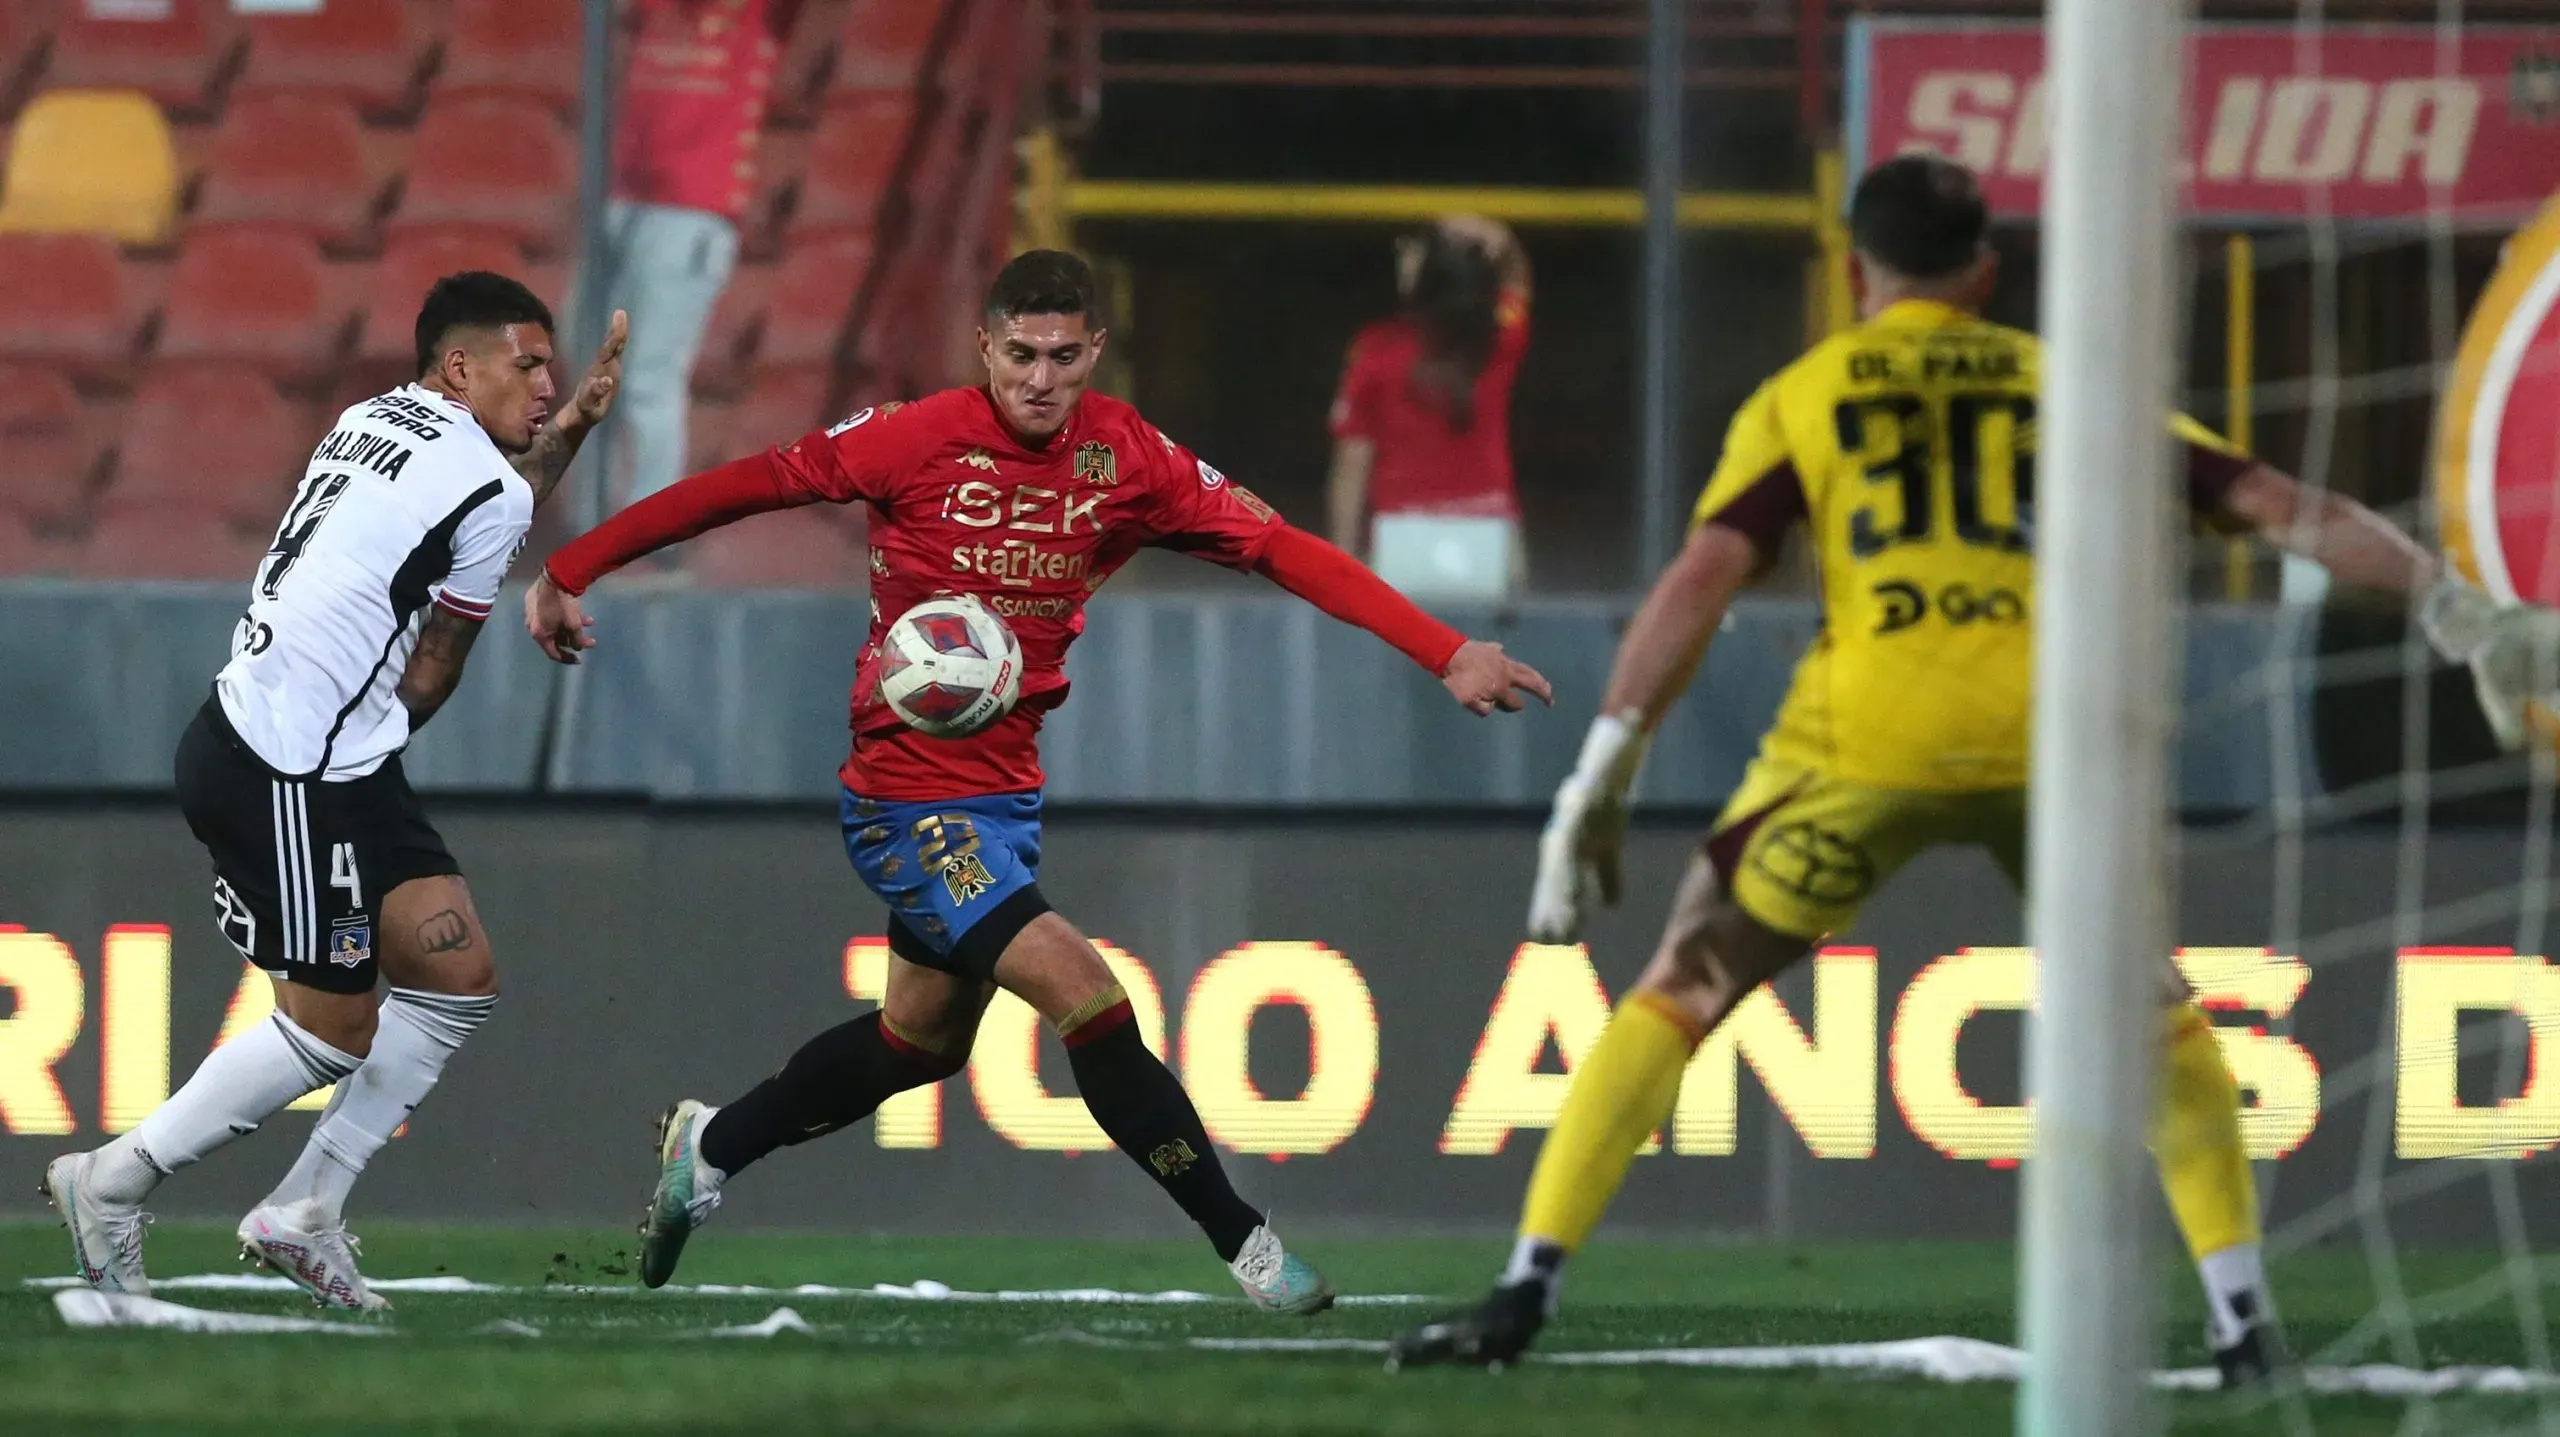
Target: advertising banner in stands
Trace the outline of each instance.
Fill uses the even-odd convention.
[[[1248,1195],[1305,1228],[1490,1231],[1505,1228],[1574,1065],[1649,952],[1672,884],[1695,845],[1686,829],[1640,829],[1630,846],[1628,904],[1598,922],[1588,950],[1519,942],[1535,830],[1525,821],[1312,818],[1217,821],[1066,814],[1049,825],[1042,888],[1100,942],[1134,998],[1142,1031],[1185,1079]],[[503,973],[504,1002],[356,1193],[354,1217],[627,1224],[651,1181],[650,1118],[678,1096],[728,1099],[880,991],[883,911],[851,878],[830,811],[673,812],[635,807],[447,808],[438,817],[470,877]],[[2279,1222],[2352,1192],[2367,1153],[2408,1241],[2489,1241],[2492,1171],[2518,1178],[2527,1214],[2560,1212],[2553,1170],[2519,1161],[2560,1144],[2560,983],[2542,957],[2507,951],[2551,890],[2516,832],[2440,831],[2402,885],[2404,850],[2389,830],[2314,835],[2292,850],[2258,831],[2186,834],[2179,962],[2220,1023]],[[1865,920],[1736,1016],[1690,1066],[1675,1113],[1614,1211],[1628,1228],[1802,1235],[2006,1237],[2029,1130],[2017,1063],[2034,976],[2015,900],[1987,859],[1949,852],[1919,862],[1878,893]],[[214,927],[205,859],[173,812],[136,806],[0,808],[0,1218],[41,1216],[34,1182],[48,1157],[132,1127],[226,1034],[263,1017],[270,998]],[[1181,1219],[1084,1114],[1057,1044],[1016,999],[990,1008],[965,1075],[890,1101],[871,1122],[771,1157],[734,1185],[722,1219],[746,1226],[1125,1234],[1181,1232]],[[165,1215],[234,1216],[271,1186],[306,1136],[318,1097],[164,1185],[153,1206]],[[2394,892],[2423,894],[2423,917],[2395,922]]]
[[[2560,33],[2523,27],[2331,26],[2209,26],[2194,27],[2188,39],[2182,199],[2190,218],[2237,223],[2321,220],[2418,223],[2443,217],[2467,226],[2499,227],[2516,221],[2560,189]],[[1954,20],[1884,21],[1853,21],[1848,50],[1846,131],[1852,172],[1908,150],[1942,153],[1977,171],[1996,214],[2030,220],[2038,213],[2047,154],[2043,37],[2038,26]]]

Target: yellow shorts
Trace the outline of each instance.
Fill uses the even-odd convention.
[[[1913,857],[1935,846],[1982,845],[2022,887],[2025,856],[2026,789],[1935,791],[1886,789],[1845,782],[1817,770],[1756,758],[1704,844],[1723,885],[1747,913],[1778,933],[1813,940],[1848,927],[1870,893]]]

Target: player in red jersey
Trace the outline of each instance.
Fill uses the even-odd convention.
[[[999,986],[1023,998],[1061,1033],[1081,1095],[1100,1127],[1197,1222],[1255,1303],[1270,1312],[1313,1313],[1333,1302],[1331,1284],[1291,1254],[1229,1183],[1187,1093],[1140,1039],[1129,1002],[1092,945],[1042,898],[1037,886],[1042,776],[1036,738],[1045,713],[1067,698],[1064,653],[1083,628],[1083,602],[1142,546],[1168,547],[1265,576],[1337,617],[1370,630],[1438,677],[1456,700],[1480,716],[1552,694],[1536,671],[1428,616],[1339,549],[1281,521],[1268,505],[1147,423],[1129,404],[1085,391],[1104,345],[1089,268],[1071,254],[1034,250],[1011,261],[993,282],[979,339],[989,383],[862,411],[821,434],[699,474],[636,504],[556,552],[526,598],[527,626],[549,657],[569,663],[594,643],[577,599],[603,575],[657,549],[751,514],[823,501],[871,504],[872,623],[855,682],[841,812],[848,852],[863,881],[889,905],[890,974],[881,1008],[812,1038],[773,1076],[722,1108],[683,1100],[661,1121],[658,1181],[643,1229],[643,1282],[663,1285],[690,1234],[719,1203],[724,1183],[757,1157],[858,1121],[895,1093],[951,1077],[964,1067],[984,1007]],[[966,740],[934,739],[903,726],[876,692],[886,622],[936,593],[978,594],[1013,625],[1025,655],[1021,699],[1010,716]]]

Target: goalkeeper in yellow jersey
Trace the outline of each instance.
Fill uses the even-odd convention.
[[[1803,524],[1819,561],[1824,623],[1744,780],[1686,870],[1654,958],[1581,1065],[1537,1161],[1512,1259],[1481,1305],[1412,1331],[1394,1345],[1394,1363],[1504,1363],[1523,1351],[1556,1308],[1564,1263],[1590,1235],[1643,1140],[1669,1118],[1691,1053],[1745,996],[1852,921],[1870,890],[1918,853],[1938,845],[1983,845],[2017,881],[2024,864],[2035,583],[2033,490],[2072,478],[2035,472],[2038,340],[1977,316],[1995,277],[1984,202],[1972,174],[1943,158],[1906,155],[1865,175],[1850,206],[1863,319],[1767,381],[1737,414],[1682,551],[1658,580],[1626,632],[1597,718],[1542,836],[1529,928],[1534,941],[1572,942],[1593,897],[1615,904],[1626,795],[1653,729],[1693,673],[1732,598]],[[2412,539],[2353,501],[2303,487],[2180,416],[2171,420],[2186,497],[2197,515],[2323,563],[2342,583],[2423,596],[2419,616],[2439,652],[2471,665],[2490,719],[2510,745],[2521,740],[2526,695],[2560,649],[2560,614],[2498,605],[2455,579]],[[2150,1137],[2168,1198],[2209,1297],[2211,1341],[2227,1384],[2263,1375],[2277,1355],[2259,1256],[2258,1208],[2238,1123],[2239,1093],[2206,1021],[2164,958],[2163,1071]]]

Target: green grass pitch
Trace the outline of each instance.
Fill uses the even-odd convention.
[[[1254,1315],[1198,1244],[770,1235],[712,1228],[687,1253],[684,1283],[780,1286],[937,1280],[963,1290],[1093,1287],[1214,1292],[1221,1302],[1187,1306],[889,1301],[875,1298],[644,1293],[626,1273],[629,1239],[618,1232],[366,1227],[368,1270],[382,1276],[454,1275],[527,1289],[493,1294],[400,1294],[385,1339],[68,1330],[29,1279],[67,1272],[67,1241],[57,1227],[0,1224],[0,1433],[475,1433],[1432,1434],[1716,1434],[1720,1437],[2004,1432],[2014,1388],[1795,1372],[1745,1374],[1653,1367],[1385,1373],[1372,1353],[1246,1353],[1189,1349],[1191,1337],[1383,1338],[1431,1309],[1364,1304],[1303,1322]],[[1617,1242],[1599,1244],[1575,1265],[1549,1350],[1848,1342],[1948,1334],[2012,1341],[2013,1254],[2005,1246],[1845,1244],[1687,1246]],[[1351,1293],[1474,1296],[1500,1258],[1499,1242],[1316,1238],[1303,1247]],[[2299,1346],[2334,1341],[2374,1306],[2358,1255],[2313,1253],[2279,1266],[2278,1287]],[[2428,1321],[2418,1331],[2429,1364],[2518,1362],[2524,1339],[2504,1296],[2468,1314]],[[149,1238],[152,1270],[162,1276],[235,1270],[224,1228],[165,1222]],[[2172,1431],[2197,1434],[2283,1431],[2281,1415],[2247,1400],[2197,1396],[2172,1401]],[[2308,1409],[2321,1434],[2398,1432],[2408,1410],[2397,1401],[2316,1398]],[[2527,1399],[2467,1399],[2439,1406],[2434,1432],[2506,1429],[2533,1416]],[[2451,1289],[2493,1270],[2491,1257],[2422,1254],[2401,1265],[2413,1293]],[[762,1340],[699,1340],[689,1331],[754,1321],[787,1304],[819,1330]],[[2173,1365],[2202,1361],[2184,1277],[2166,1274]],[[292,1294],[167,1293],[190,1306],[310,1316]],[[504,1319],[540,1336],[478,1333]]]

